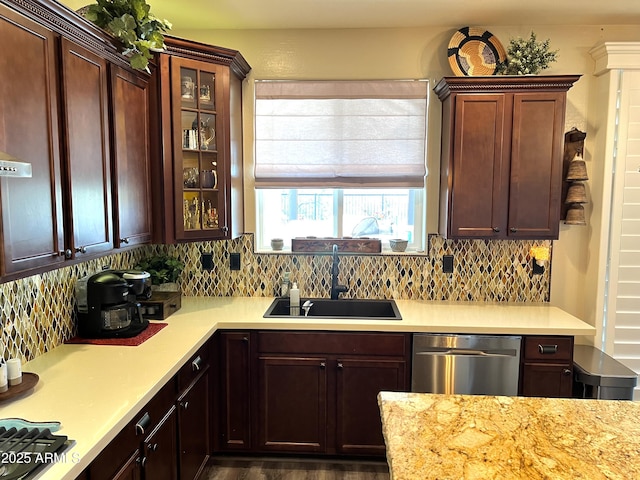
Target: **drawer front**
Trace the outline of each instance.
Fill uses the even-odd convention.
[[[573,337],[565,336],[560,337],[554,336],[526,336],[524,340],[523,354],[525,360],[550,361],[570,362],[573,357]]]
[[[396,333],[354,333],[332,332],[286,332],[264,331],[259,333],[258,340],[258,349],[260,353],[297,353],[330,355],[335,354],[347,354],[356,355],[360,354],[388,356],[403,356],[410,351],[410,340],[408,334]]]
[[[178,374],[178,388],[180,395],[196,378],[196,377],[206,369],[210,362],[210,343],[207,342],[183,365]]]

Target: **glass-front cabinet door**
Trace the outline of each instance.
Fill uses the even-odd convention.
[[[172,62],[172,94],[174,149],[174,166],[176,203],[175,207],[176,236],[178,240],[214,239],[227,237],[227,190],[226,173],[228,169],[228,155],[225,144],[225,86],[228,82],[228,68],[188,59],[173,57]]]

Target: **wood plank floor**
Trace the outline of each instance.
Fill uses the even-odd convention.
[[[385,462],[364,461],[324,460],[289,459],[218,457],[213,457],[209,462],[201,477],[202,480],[389,480],[388,466]]]

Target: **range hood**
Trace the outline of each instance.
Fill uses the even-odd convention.
[[[0,177],[15,177],[32,178],[32,167],[31,163],[23,162],[12,156],[4,152],[0,151]]]

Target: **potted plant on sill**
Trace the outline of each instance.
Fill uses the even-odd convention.
[[[140,270],[148,272],[150,275],[152,283],[152,290],[157,291],[179,291],[177,281],[185,266],[183,262],[176,257],[166,254],[156,254],[142,259],[134,268]]]
[[[164,38],[164,33],[172,28],[171,23],[166,20],[161,20],[150,13],[150,7],[145,0],[97,0],[97,3],[86,6],[79,10],[80,14],[115,37],[121,44],[121,53],[128,57],[130,64],[133,68],[150,72],[148,65],[154,51],[161,51],[165,49]]]

